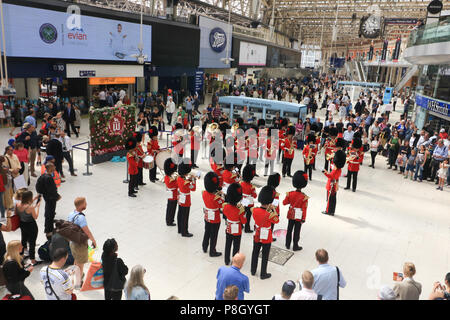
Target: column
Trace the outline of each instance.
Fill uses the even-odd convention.
[[[40,95],[39,90],[40,92],[39,83],[39,78],[27,78],[26,80],[27,94],[27,98],[30,99],[38,99]]]

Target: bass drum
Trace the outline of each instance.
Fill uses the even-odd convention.
[[[168,150],[163,150],[158,153],[155,158],[155,162],[157,167],[162,171],[164,171],[164,165],[165,161],[169,158],[171,158],[171,154],[172,154],[171,150],[170,150],[166,149]]]

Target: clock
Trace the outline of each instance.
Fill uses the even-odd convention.
[[[369,15],[369,16],[362,17],[360,24],[360,33],[366,38],[373,39],[379,37],[381,34],[381,18],[377,17],[373,15]]]

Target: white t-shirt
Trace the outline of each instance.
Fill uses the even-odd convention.
[[[45,266],[40,270],[40,274],[41,282],[43,283],[46,295],[47,300],[58,300],[53,292],[54,291],[60,300],[71,300],[72,298],[71,294],[66,293],[66,290],[72,290],[73,286],[72,282],[68,274],[64,270],[60,269],[54,269],[49,266]],[[48,282],[47,275],[47,267],[48,269],[48,273],[53,291],[52,291]]]
[[[106,100],[106,95],[105,91],[100,91],[99,96],[99,100]]]
[[[174,113],[176,108],[175,103],[172,101],[168,101],[166,107],[167,105],[167,110],[166,108],[167,113]]]
[[[294,292],[291,296],[290,300],[317,300],[317,294],[311,289],[303,288],[302,290]]]
[[[120,89],[119,95],[119,99],[123,99],[125,97],[126,93],[126,91],[122,89],[121,91]]]

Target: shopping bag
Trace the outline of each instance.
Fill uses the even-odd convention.
[[[15,230],[19,229],[20,225],[20,218],[17,214],[13,214],[15,215],[12,215],[10,219],[11,219],[11,231],[17,231]]]
[[[101,262],[91,262],[90,266],[85,279],[83,283],[82,287],[80,291],[87,291],[92,290],[103,289],[104,287],[104,279],[103,270]]]
[[[19,176],[13,179],[14,183],[14,187],[15,191],[16,191],[23,188],[27,188],[28,186],[25,180],[24,175],[19,175]]]

